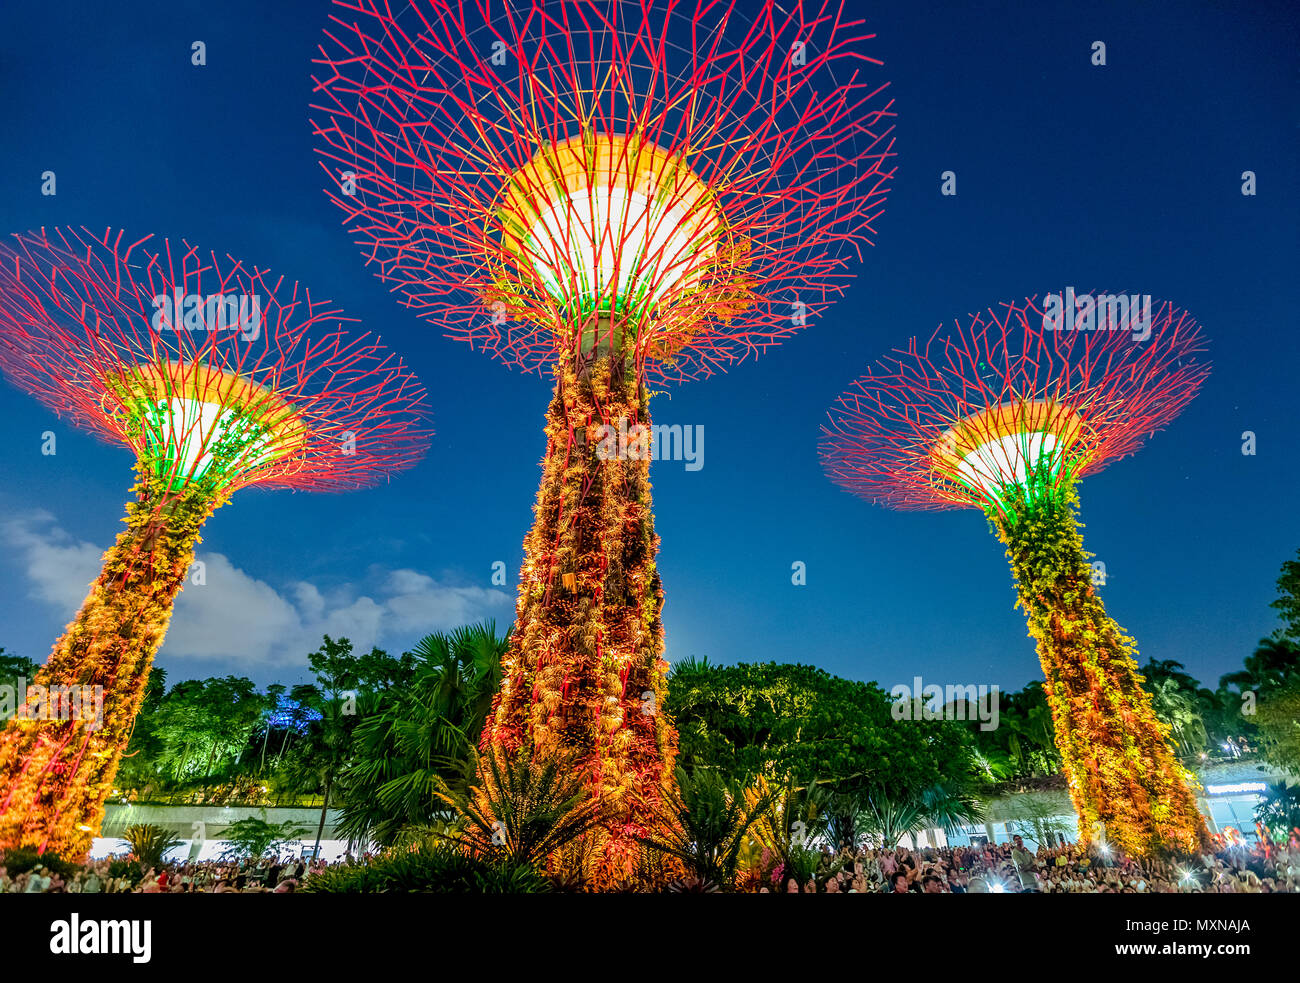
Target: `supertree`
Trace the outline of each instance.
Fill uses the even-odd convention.
[[[1136,644],[1104,610],[1079,530],[1077,480],[1137,451],[1145,437],[1166,426],[1195,395],[1208,373],[1200,330],[1189,314],[1145,296],[1075,295],[1071,289],[1038,302],[1035,297],[982,311],[876,363],[833,407],[821,442],[822,463],[835,482],[861,497],[902,509],[980,508],[1004,543],[1031,634],[1036,640],[1059,749],[1083,840],[1104,836],[1131,854],[1194,849],[1208,843],[1206,828],[1187,783],[1189,776],[1170,750],[1167,727],[1157,719],[1135,662]]]
[[[648,383],[708,376],[793,334],[842,290],[851,263],[871,240],[892,173],[892,105],[861,46],[873,36],[842,16],[838,2],[761,4],[750,20],[731,2],[656,0],[417,0],[396,16],[382,0],[341,2],[316,60],[314,125],[330,194],[378,274],[412,307],[446,331],[514,366],[555,375],[535,523],[525,541],[515,629],[481,748],[577,756],[612,811],[601,870],[623,871],[673,769],[676,734],[663,714],[662,595],[650,498]],[[614,448],[610,433],[625,429],[632,437]]]
[[[25,704],[0,734],[0,846],[29,846],[70,857],[84,855],[102,822],[105,803],[143,698],[152,660],[163,641],[176,596],[190,572],[202,525],[236,490],[253,484],[302,490],[342,490],[366,486],[417,461],[429,444],[423,389],[399,359],[366,335],[350,335],[338,308],[274,274],[191,246],[68,229],[17,235],[0,247],[0,365],[8,379],[76,426],[134,451],[136,479],[121,533],[103,558],[101,573],[31,686]],[[97,711],[88,715],[85,694],[93,691]]]

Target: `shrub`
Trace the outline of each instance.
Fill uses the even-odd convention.
[[[29,871],[38,866],[44,866],[52,873],[56,873],[66,880],[74,876],[79,867],[75,864],[65,861],[54,853],[41,854],[31,848],[14,848],[0,853],[0,866],[5,866],[10,877]]]
[[[549,892],[550,884],[531,864],[506,858],[490,860],[473,856],[452,844],[439,844],[402,851],[393,851],[371,860],[351,863],[327,869],[306,879],[301,890],[306,893],[406,893],[517,894]]]
[[[132,859],[118,858],[110,861],[108,869],[108,877],[115,879],[126,878],[132,887],[137,886],[144,876],[144,870],[139,861]]]
[[[658,828],[640,840],[646,847],[678,859],[690,873],[692,885],[709,884],[713,890],[734,885],[742,851],[751,828],[762,819],[772,803],[770,794],[761,793],[749,800],[744,790],[711,771],[701,770],[693,775],[678,767],[676,771],[676,784],[665,786],[658,817]]]
[[[460,817],[461,830],[453,839],[477,855],[490,855],[515,864],[542,865],[552,853],[571,845],[599,826],[606,817],[602,804],[588,794],[586,774],[571,761],[551,758],[536,760],[523,753],[512,755],[495,750],[481,757],[471,752],[469,763],[477,775],[476,784],[465,791],[454,790],[443,780],[436,780],[433,793]]]

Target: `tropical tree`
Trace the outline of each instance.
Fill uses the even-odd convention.
[[[307,828],[290,821],[275,823],[267,822],[265,809],[260,817],[249,817],[233,822],[221,836],[229,844],[221,858],[238,860],[255,859],[269,855],[278,855],[286,848],[297,844],[302,836],[308,832]]]
[[[15,687],[20,679],[30,684],[39,668],[39,664],[25,657],[7,653],[4,648],[0,646],[0,686],[6,686]],[[15,693],[15,697],[20,697],[17,702],[25,699],[26,693],[20,694]]]
[[[974,796],[959,783],[937,783],[918,792],[900,791],[888,785],[877,786],[864,796],[861,807],[860,823],[866,833],[892,849],[905,836],[934,827],[950,832],[961,826],[968,826],[983,821],[984,813]]]
[[[987,783],[1048,776],[1058,774],[1061,768],[1060,756],[1056,747],[1054,726],[1041,681],[1031,681],[1021,690],[998,693],[998,726],[988,730],[976,715],[968,714],[968,729],[976,745],[976,753],[972,753],[972,770],[979,779]]]
[[[767,663],[716,667],[703,660],[688,659],[676,664],[670,676],[666,707],[679,732],[679,763],[689,771],[714,768],[730,780],[749,786],[761,779],[781,784],[789,778],[797,787],[818,784],[836,788],[849,784],[861,787],[875,778],[887,779],[899,786],[920,789],[954,775],[966,775],[972,768],[972,739],[963,726],[944,720],[894,720],[892,698],[876,684],[845,680],[810,666]]]
[[[176,783],[204,781],[239,761],[263,714],[264,703],[251,680],[244,677],[228,676],[203,680],[187,680],[176,685],[160,700],[150,716],[151,727],[148,739],[159,741],[153,765],[166,778]]]
[[[761,778],[747,792],[750,808],[759,813],[759,819],[753,826],[753,838],[774,856],[782,873],[782,886],[792,879],[803,885],[814,875],[822,857],[815,843],[829,835],[832,821],[831,806],[834,793],[830,789],[813,784],[801,785],[794,774],[788,774],[782,783]],[[758,809],[765,800],[767,809]]]
[[[500,683],[501,664],[509,639],[497,635],[493,621],[425,636],[405,658],[405,683],[365,694],[358,704],[359,723],[353,734],[349,761],[340,774],[337,802],[342,811],[340,831],[355,843],[370,839],[382,844],[396,843],[405,827],[419,828],[436,823],[445,806],[435,793],[442,781],[463,789],[474,773],[468,761]]]
[[[1194,755],[1206,750],[1210,737],[1204,714],[1207,705],[1200,695],[1200,683],[1186,671],[1183,664],[1175,660],[1157,660],[1151,659],[1142,669],[1144,685],[1152,700],[1153,709],[1158,719],[1170,728],[1170,736],[1182,756]]]
[[[1283,782],[1269,783],[1256,807],[1255,820],[1265,827],[1275,839],[1285,841],[1293,829],[1300,828],[1300,784],[1287,784]]]
[[[352,738],[361,718],[358,712],[362,686],[368,687],[370,692],[386,691],[392,679],[402,673],[404,663],[389,658],[383,650],[375,649],[363,656],[354,655],[352,644],[347,638],[334,639],[326,635],[320,648],[307,657],[316,681],[311,691],[295,688],[299,699],[292,701],[296,712],[301,712],[305,725],[293,752],[276,771],[281,787],[300,793],[321,793],[322,800],[313,853],[318,851],[337,778],[351,759]]]
[[[1296,678],[1286,685],[1265,695],[1258,704],[1255,720],[1263,753],[1270,763],[1295,775],[1300,775],[1300,678]]]
[[[1224,675],[1220,681],[1222,686],[1235,687],[1241,692],[1254,691],[1258,696],[1283,687],[1292,679],[1300,675],[1300,646],[1287,639],[1267,638],[1261,640],[1254,653],[1246,658],[1242,670]]]
[[[1283,624],[1275,633],[1274,637],[1281,640],[1287,640],[1300,646],[1300,551],[1297,551],[1297,559],[1284,562],[1277,582],[1278,598],[1272,602],[1271,606],[1279,611]]]
[[[1060,815],[1060,808],[1032,794],[1013,797],[1011,805],[1012,814],[1007,820],[1007,825],[1012,832],[1028,838],[1041,845],[1054,846],[1058,841],[1065,841],[1074,829],[1074,824]]]

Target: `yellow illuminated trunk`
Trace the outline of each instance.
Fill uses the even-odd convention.
[[[1187,784],[1192,775],[1177,762],[1168,742],[1168,728],[1157,719],[1137,666],[1135,644],[1107,614],[1094,587],[1075,512],[1078,496],[1069,488],[1066,493],[1020,502],[1006,514],[992,516],[1016,577],[1020,606],[1027,615],[1030,634],[1037,640],[1048,701],[1083,841],[1094,839],[1103,827],[1107,838],[1129,855],[1146,856],[1166,851],[1195,852],[1209,845],[1208,832]]]
[[[104,555],[101,572],[78,612],[33,681],[26,707],[7,723],[0,737],[0,847],[32,847],[72,860],[83,858],[103,821],[104,807],[143,698],[152,661],[164,638],[176,597],[190,568],[202,523],[225,499],[225,495],[193,490],[169,491],[149,476],[149,467],[139,465],[135,501],[127,506],[126,529]],[[70,709],[68,701],[41,697],[52,689],[63,694],[71,686],[72,707],[94,706],[102,694],[102,712],[90,715]]]
[[[483,733],[482,746],[574,759],[587,771],[592,789],[612,812],[593,879],[603,885],[630,876],[642,836],[653,821],[664,783],[671,782],[677,734],[663,711],[667,693],[661,613],[663,594],[655,563],[658,542],[652,517],[649,475],[650,437],[647,393],[623,358],[607,350],[561,361],[546,424],[547,448],[533,526],[525,539],[515,627],[503,665],[503,682]]]

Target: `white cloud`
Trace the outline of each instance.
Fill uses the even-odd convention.
[[[98,577],[103,550],[89,543],[76,541],[56,523],[53,515],[43,510],[36,510],[25,514],[9,518],[0,524],[0,539],[23,558],[26,576],[32,585],[31,596],[45,602],[71,617],[87,594],[90,584]]]
[[[310,581],[288,582],[281,590],[233,565],[223,554],[200,551],[195,558],[205,563],[203,584],[188,583],[180,594],[161,654],[172,665],[181,660],[217,661],[239,674],[273,666],[302,667],[308,653],[318,648],[323,634],[349,637],[356,651],[366,651],[373,645],[399,650],[421,635],[489,617],[509,621],[513,598],[501,590],[449,585],[413,569],[371,569],[364,585],[349,584],[323,591]],[[31,586],[31,596],[50,605],[53,614],[71,619],[99,571],[103,548],[71,537],[47,511],[31,511],[0,521],[0,537]]]

